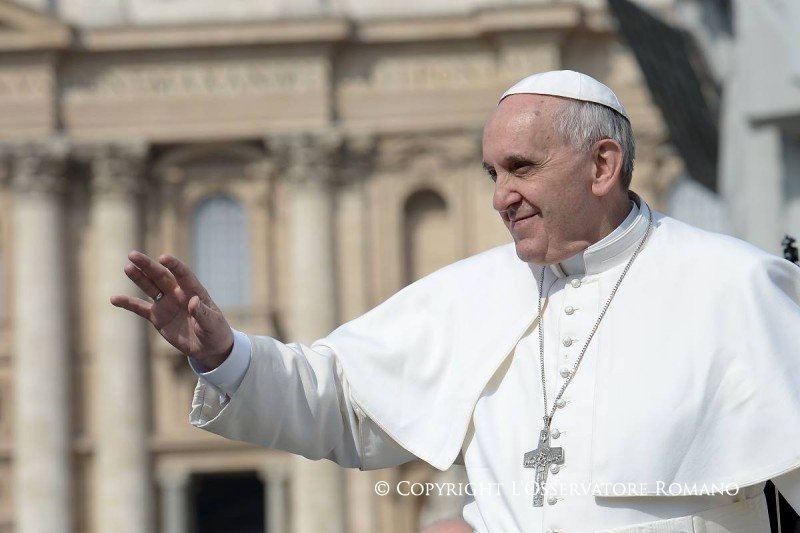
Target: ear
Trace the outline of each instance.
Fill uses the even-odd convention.
[[[592,183],[592,191],[596,196],[601,197],[606,195],[613,191],[620,183],[620,175],[622,167],[623,154],[622,149],[619,143],[612,139],[602,139],[594,144],[592,148],[592,152],[594,172]]]

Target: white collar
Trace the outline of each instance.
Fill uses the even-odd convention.
[[[646,202],[633,192],[629,192],[631,200],[631,209],[624,221],[607,236],[583,250],[559,263],[550,266],[551,271],[560,278],[597,274],[620,264],[627,260],[633,252],[646,231],[649,219],[650,210]]]

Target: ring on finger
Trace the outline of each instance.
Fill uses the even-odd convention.
[[[163,298],[164,294],[164,293],[160,291],[154,298],[154,301],[157,302],[161,300]]]

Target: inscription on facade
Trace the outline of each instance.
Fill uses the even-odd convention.
[[[380,59],[364,77],[353,77],[345,80],[343,84],[346,89],[367,90],[379,90],[383,92],[408,92],[444,89],[471,89],[477,87],[493,87],[506,84],[532,72],[552,67],[552,47],[535,46],[505,50],[499,56],[493,51],[468,55],[411,56]]]
[[[481,80],[485,83],[496,76],[497,69],[495,63],[488,57],[453,58],[439,57],[432,58],[407,58],[387,60],[378,64],[372,75],[372,85],[392,90],[426,89],[445,88],[458,88],[474,84],[476,80]]]
[[[53,78],[49,71],[39,68],[28,68],[17,66],[12,67],[0,68],[0,99],[26,100],[33,99],[37,100],[51,94],[53,87]]]
[[[69,73],[65,81],[66,91],[73,97],[105,97],[124,98],[228,95],[276,93],[318,92],[324,89],[327,77],[327,68],[323,62],[304,60],[271,60],[241,61],[213,62],[190,61],[172,64],[152,65],[116,65],[98,69],[93,72],[80,69]]]

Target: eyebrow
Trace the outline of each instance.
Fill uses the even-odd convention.
[[[517,154],[511,154],[503,159],[502,163],[505,167],[509,167],[527,165],[535,165],[537,166],[541,164],[541,162],[535,160],[535,159]],[[493,169],[494,167],[485,161],[484,160],[482,164],[484,169],[488,171]]]

